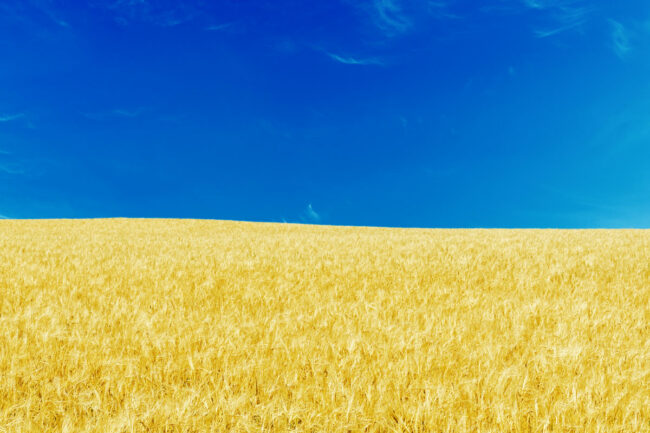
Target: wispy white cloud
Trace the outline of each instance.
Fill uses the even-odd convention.
[[[132,110],[124,109],[114,109],[112,112],[113,115],[120,117],[125,117],[132,118],[137,117],[142,114],[143,110],[142,108],[137,108]]]
[[[433,17],[440,20],[445,19],[458,19],[462,17],[454,13],[450,12],[449,5],[447,1],[443,1],[435,0],[437,1],[429,0],[426,5],[428,14]]]
[[[12,175],[23,174],[24,170],[21,165],[11,161],[11,152],[6,151],[0,148],[0,155],[2,158],[0,161],[0,174]]]
[[[581,6],[576,1],[566,0],[545,1],[539,0],[525,0],[525,4],[528,8],[547,14],[549,24],[546,29],[538,29],[534,30],[534,34],[539,38],[551,37],[570,30],[580,30],[589,20],[594,10],[593,6]]]
[[[627,55],[631,48],[628,31],[625,26],[621,23],[614,20],[609,20],[612,28],[611,39],[612,37],[612,46],[615,52],[619,57],[623,58]]]
[[[20,119],[25,117],[24,113],[16,113],[18,114],[0,115],[0,122],[9,122],[11,121]]]
[[[279,53],[286,54],[294,54],[301,50],[302,46],[294,40],[288,37],[284,37],[274,41],[270,44],[270,48]]]
[[[234,25],[234,23],[230,22],[226,23],[212,25],[205,27],[205,30],[208,31],[214,32],[223,31],[232,28]]]
[[[108,111],[88,113],[82,113],[83,116],[89,119],[94,120],[104,120],[114,118],[135,118],[143,114],[144,109],[140,107],[140,108],[131,109],[119,108]]]
[[[360,58],[346,57],[340,56],[336,54],[330,53],[328,51],[327,55],[334,60],[340,63],[348,65],[376,65],[380,66],[384,64],[382,61],[376,58]]]
[[[71,25],[65,20],[61,18],[58,11],[56,11],[49,6],[44,3],[39,2],[38,5],[34,2],[31,4],[37,5],[41,12],[49,18],[52,22],[60,27],[67,28]]]
[[[0,172],[5,173],[11,175],[24,174],[25,172],[24,168],[20,165],[15,163],[0,163]]]
[[[310,202],[306,208],[301,219],[303,220],[303,221],[316,223],[321,221],[321,215],[313,209],[313,207],[311,203]]]
[[[542,9],[548,6],[549,1],[537,0],[523,0],[524,4],[528,7],[535,9]]]
[[[384,37],[390,38],[411,32],[426,29],[433,21],[456,20],[462,19],[463,15],[456,12],[453,7],[457,0],[345,0],[354,4],[369,17],[372,24],[379,29]]]
[[[534,9],[559,9],[575,7],[575,5],[580,3],[583,0],[520,0],[520,3],[529,8]]]
[[[29,1],[23,0],[13,0],[6,1],[0,2],[0,16],[18,22],[29,27],[30,30],[42,36],[50,35],[53,27],[52,24],[60,28],[66,28],[70,27],[69,22],[62,18],[60,11],[55,8],[52,1],[33,0]]]
[[[597,8],[585,0],[505,0],[498,3],[494,3],[487,6],[482,6],[478,9],[486,13],[514,14],[529,13],[536,14],[543,23],[538,23],[532,31],[535,36],[539,38],[545,38],[557,35],[569,31],[581,31],[590,20],[592,19]]]
[[[401,5],[399,4],[397,0],[374,0],[374,8],[376,13],[378,25],[389,34],[398,33],[402,33],[408,30],[412,27],[412,21],[403,13]]]
[[[55,22],[57,24],[62,27],[66,27],[64,28],[70,27],[69,23],[66,21],[60,19],[56,19]]]
[[[583,22],[574,22],[564,25],[548,29],[542,30],[539,29],[534,31],[535,36],[539,38],[543,38],[550,37],[569,30],[577,28],[583,25],[585,23]]]
[[[534,30],[534,34],[540,38],[544,38],[554,36],[571,30],[576,31],[582,30],[591,19],[598,15],[596,6],[584,0],[520,0],[526,8],[545,13],[550,20],[550,24],[548,28]],[[613,19],[608,19],[611,28],[610,43],[613,50],[620,58],[624,58],[631,51],[632,47],[630,41],[630,30],[622,23]]]
[[[140,22],[162,27],[174,27],[190,21],[202,13],[194,4],[184,1],[176,1],[169,4],[162,4],[158,2],[147,0],[115,0],[102,6],[112,12],[115,16],[115,21],[121,25],[127,25],[136,22]]]

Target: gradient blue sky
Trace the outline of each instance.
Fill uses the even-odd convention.
[[[11,218],[110,217],[177,217],[356,225],[444,227],[650,227],[650,3],[646,0],[447,0],[215,1],[97,0],[82,2],[35,0],[0,0],[0,215]]]

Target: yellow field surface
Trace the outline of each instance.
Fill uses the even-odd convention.
[[[101,220],[0,221],[0,432],[358,432],[650,432],[650,231],[472,230],[432,230],[310,226],[212,221],[115,219]]]

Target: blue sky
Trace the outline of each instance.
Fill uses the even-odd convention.
[[[201,218],[332,224],[422,227],[650,227],[650,2],[597,0],[446,0],[218,1],[96,0],[85,2],[34,0],[0,0],[0,216],[17,218],[140,217]]]

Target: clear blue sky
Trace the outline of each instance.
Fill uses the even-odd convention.
[[[202,218],[357,225],[444,227],[650,227],[650,3],[646,0],[442,0],[220,1],[96,0],[85,2],[46,0],[0,0],[0,215],[11,218],[144,217]]]

